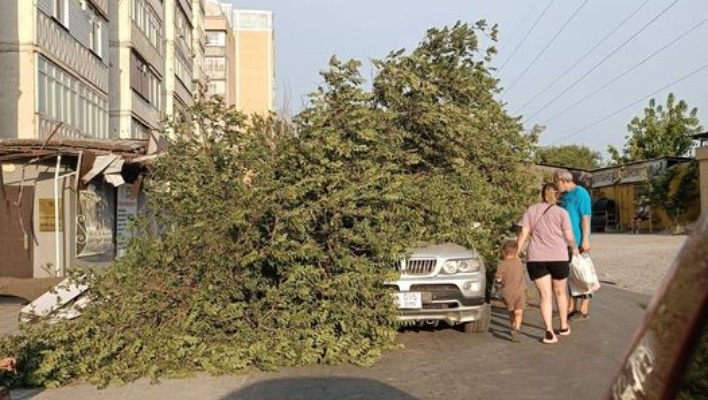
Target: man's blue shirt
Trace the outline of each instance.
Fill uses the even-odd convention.
[[[580,186],[576,186],[575,188],[565,193],[561,199],[561,206],[568,211],[577,247],[581,246],[582,238],[581,220],[583,216],[591,217],[592,213],[590,196],[586,189]]]

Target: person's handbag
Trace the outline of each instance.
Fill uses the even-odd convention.
[[[578,296],[595,293],[601,287],[595,268],[593,261],[587,253],[583,253],[578,255],[573,255],[570,266],[570,272],[568,280],[569,285],[572,296]]]

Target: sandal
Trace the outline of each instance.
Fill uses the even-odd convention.
[[[519,331],[515,330],[511,330],[510,333],[510,341],[512,342],[519,343],[520,341],[520,335]]]
[[[570,335],[571,333],[571,329],[569,325],[564,329],[559,329],[559,335],[566,336]]]
[[[577,321],[587,321],[589,318],[589,313],[587,314],[580,312],[579,312],[572,317],[568,319],[570,320]]]
[[[543,339],[543,343],[546,344],[552,344],[558,342],[558,338],[556,337],[552,331],[546,331]]]

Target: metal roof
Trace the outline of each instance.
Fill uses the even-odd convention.
[[[37,139],[0,139],[0,161],[6,161],[48,156],[59,154],[68,155],[77,155],[83,152],[90,152],[97,155],[110,154],[118,154],[128,162],[147,155],[149,140],[131,139],[127,140],[117,139],[108,140],[88,139],[53,139],[48,141]]]

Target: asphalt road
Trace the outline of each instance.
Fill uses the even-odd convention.
[[[146,379],[123,386],[98,390],[89,385],[75,385],[57,389],[12,391],[12,399],[52,400],[135,399],[171,400],[176,399],[222,400],[235,399],[263,400],[286,399],[444,399],[448,400],[489,399],[603,399],[621,357],[643,315],[643,310],[684,241],[684,236],[607,234],[594,236],[592,254],[601,279],[606,283],[592,302],[590,321],[573,323],[570,337],[561,337],[557,345],[545,345],[540,342],[542,332],[538,309],[531,307],[526,312],[523,341],[518,344],[509,342],[507,338],[508,326],[504,310],[495,310],[490,331],[484,334],[467,334],[451,329],[405,331],[398,336],[402,349],[387,353],[375,367],[359,368],[352,365],[287,368],[275,373],[258,372],[235,376],[214,377],[201,373],[190,379],[166,380],[154,386]],[[16,314],[20,307],[16,300],[4,298],[0,303],[0,334],[17,333]]]
[[[403,349],[386,354],[380,363],[370,368],[359,368],[352,365],[287,368],[275,373],[258,372],[239,376],[214,377],[203,375],[177,380],[163,380],[161,384],[153,385],[143,380],[124,386],[98,390],[87,384],[47,390],[13,390],[11,399],[54,400],[124,399],[189,399],[212,400],[242,399],[257,400],[290,399],[435,399],[443,397],[447,400],[492,399],[598,399],[603,397],[625,349],[650,297],[605,285],[593,302],[590,320],[572,324],[572,334],[553,346],[540,343],[542,332],[537,308],[527,309],[521,344],[513,343],[507,340],[508,327],[505,310],[495,310],[490,332],[483,334],[467,334],[448,328],[403,331],[398,337]]]

